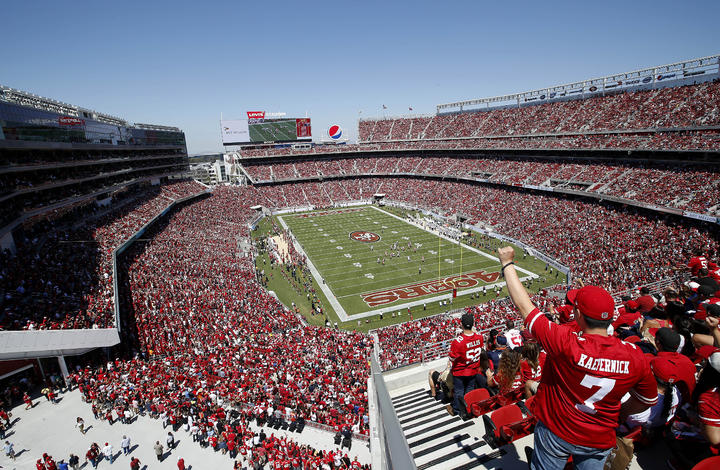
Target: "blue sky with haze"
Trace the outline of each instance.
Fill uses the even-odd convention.
[[[337,2],[159,1],[8,2],[2,6],[2,35],[5,47],[0,48],[0,84],[125,118],[129,121],[179,126],[186,134],[190,153],[221,151],[219,118],[241,118],[247,110],[284,111],[290,116],[311,116],[316,138],[332,124],[340,124],[352,139],[356,139],[358,117],[379,117],[385,103],[388,115],[414,113],[433,114],[437,103],[511,93],[720,53],[720,1],[612,1],[590,2],[383,1]]]

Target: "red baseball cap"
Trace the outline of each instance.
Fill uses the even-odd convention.
[[[572,289],[567,292],[566,297],[567,302],[574,306],[575,303],[575,299],[576,301],[577,294],[580,289]]]
[[[592,285],[580,288],[575,297],[573,304],[584,316],[598,320],[604,321],[613,319],[615,303],[611,295],[605,289]]]
[[[678,381],[678,367],[673,358],[667,357],[655,357],[650,362],[651,369],[656,377],[664,382],[672,384]]]

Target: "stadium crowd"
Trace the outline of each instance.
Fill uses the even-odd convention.
[[[606,195],[654,205],[693,211],[704,214],[720,214],[720,173],[715,166],[689,162],[681,167],[675,163],[644,161],[639,162],[610,160],[600,163],[594,160],[548,158],[544,159],[446,157],[391,157],[362,157],[354,159],[345,158],[325,161],[307,160],[285,163],[245,162],[244,167],[255,181],[266,181],[283,179],[316,178],[321,176],[374,175],[395,175],[406,174],[479,178],[487,182],[509,185],[527,184],[556,190],[569,189],[583,191],[598,197]],[[281,178],[272,169],[280,166],[292,169],[283,171]],[[332,198],[338,194],[344,196],[345,192],[327,191],[328,197]]]
[[[441,314],[426,318],[381,328],[375,331],[379,340],[381,367],[385,370],[397,368],[421,361],[427,361],[435,359],[446,354],[450,343],[461,331],[461,326],[458,318],[447,314]],[[498,300],[493,299],[485,303],[465,308],[463,312],[473,314],[475,330],[486,335],[492,330],[499,334],[506,330],[508,322],[515,323],[520,322],[520,317],[510,301],[506,297]],[[557,303],[554,297],[543,295],[534,295],[533,301],[545,307]]]
[[[135,349],[132,359],[111,361],[105,368],[81,370],[74,378],[88,401],[106,408],[106,420],[143,410],[173,425],[196,425],[198,441],[222,449],[221,435],[226,448],[240,451],[251,433],[246,424],[251,420],[281,419],[291,423],[306,422],[340,431],[368,434],[366,382],[371,341],[366,335],[308,326],[259,286],[253,261],[238,249],[239,239],[249,237],[247,224],[254,216],[251,205],[325,207],[339,202],[361,199],[383,191],[391,199],[435,211],[442,215],[469,214],[471,221],[516,238],[568,264],[579,279],[614,290],[637,286],[668,277],[699,250],[715,261],[718,253],[718,237],[702,226],[651,213],[518,190],[499,189],[465,183],[403,178],[367,178],[360,180],[318,182],[216,189],[212,196],[178,210],[123,257],[122,301],[129,323],[123,328]],[[36,226],[19,241],[18,256],[3,255],[0,281],[3,285],[2,324],[3,329],[100,328],[113,326],[111,252],[174,200],[205,189],[195,183],[183,182],[149,190],[106,211],[93,209],[89,219],[83,209]],[[456,322],[443,315],[378,332],[386,368],[413,361],[413,347],[420,343],[449,341],[456,335]],[[336,163],[342,171],[371,167],[379,173],[414,172],[424,163],[418,160],[365,159]],[[469,309],[480,329],[519,318],[507,301]],[[293,443],[276,443],[270,438],[273,462],[337,458]],[[563,175],[578,171],[594,175],[599,169],[561,167],[556,168]],[[68,266],[86,266],[77,280],[63,275]],[[698,310],[698,298],[689,293],[683,304],[687,311]],[[294,165],[283,169],[282,174],[302,175]],[[652,342],[639,327],[639,341]],[[534,298],[543,307],[551,300]],[[517,226],[518,213],[526,223]],[[442,166],[440,159],[427,165]]]
[[[447,369],[428,374],[432,395],[447,404],[448,412],[469,419],[506,405],[523,409],[520,421],[501,424],[494,436],[500,446],[535,431],[531,468],[563,468],[569,458],[586,468],[627,468],[636,450],[659,445],[667,449],[667,468],[689,470],[707,458],[706,468],[715,468],[720,450],[720,268],[700,250],[683,265],[689,280],[653,294],[644,288],[618,305],[607,291],[593,285],[567,291],[564,301],[527,296],[513,269],[508,283],[513,303],[507,306],[514,315],[503,328],[494,328],[487,334],[478,335],[483,326],[469,308],[460,319],[434,317],[432,326],[453,336]],[[421,320],[378,331],[385,350],[402,344],[392,351],[401,357],[406,348],[420,347],[424,340],[406,345],[429,325]],[[602,385],[601,378],[613,385],[600,396],[593,395],[592,385]],[[510,248],[500,250],[504,270],[513,264]],[[610,363],[630,357],[622,372]],[[467,393],[484,388],[488,392],[476,399]],[[586,383],[588,369],[593,371],[593,383]],[[485,422],[486,427],[496,419],[494,412]],[[563,364],[565,354],[570,362]]]
[[[47,216],[16,238],[17,252],[14,256],[8,251],[0,253],[0,290],[3,294],[0,313],[0,329],[61,329],[106,328],[114,326],[114,315],[112,277],[112,252],[150,220],[171,204],[173,200],[203,191],[206,187],[191,181],[183,181],[158,187],[148,187],[143,192],[123,193],[106,211],[94,203],[59,214]],[[66,272],[69,265],[75,267],[77,275],[69,277]]]
[[[628,91],[610,95],[516,107],[508,107],[478,112],[392,119],[372,119],[360,121],[359,130],[359,141],[366,142],[412,139],[441,139],[462,137],[554,134],[662,128],[677,128],[711,126],[720,123],[720,115],[714,103],[720,98],[720,82],[706,82],[693,85],[637,91]]]
[[[341,451],[326,452],[250,429],[249,422],[298,429],[307,424],[351,436],[361,437],[368,434],[367,394],[368,356],[372,343],[366,335],[308,326],[257,284],[253,260],[239,251],[238,240],[249,235],[247,223],[255,213],[246,205],[233,204],[248,189],[218,188],[211,197],[175,211],[168,222],[148,231],[149,240],[137,243],[122,257],[125,295],[121,299],[130,315],[122,329],[135,349],[130,360],[117,359],[100,368],[86,367],[71,375],[71,381],[77,384],[98,420],[131,422],[135,415],[146,413],[177,429],[184,424],[194,441],[238,458],[235,468],[368,468]],[[117,240],[124,240],[125,230],[137,230],[125,217],[118,217]],[[132,211],[130,219],[145,222],[144,212]],[[173,187],[161,191],[178,193],[181,188]],[[58,327],[65,325],[46,322],[39,325]]]
[[[149,242],[134,249],[127,284],[132,297],[125,299],[136,320],[138,349],[149,358],[162,358],[186,380],[202,381],[226,402],[252,407],[272,405],[312,421],[327,425],[352,428],[359,434],[367,433],[367,392],[366,388],[367,360],[370,344],[366,336],[306,326],[291,312],[257,285],[253,260],[238,253],[237,239],[248,235],[246,222],[253,214],[246,206],[232,206],[238,195],[235,189],[217,189],[213,197],[176,212],[167,226]]]

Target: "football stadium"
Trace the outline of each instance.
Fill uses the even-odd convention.
[[[710,55],[552,84],[542,83],[505,95],[468,98],[435,104],[433,113],[359,117],[352,125],[358,139],[347,141],[339,124],[330,125],[321,138],[316,116],[233,109],[245,119],[220,119],[220,152],[201,163],[187,149],[193,129],[164,124],[144,124],[0,84],[0,438],[4,443],[1,468],[49,470],[120,467],[133,469],[452,470],[489,469],[718,469],[720,461],[720,55]]]

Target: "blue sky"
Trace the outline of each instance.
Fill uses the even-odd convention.
[[[352,139],[356,138],[358,117],[380,117],[384,103],[389,115],[413,113],[433,114],[437,103],[510,93],[720,53],[719,1],[536,2],[436,1],[284,2],[148,0],[115,2],[10,2],[2,6],[2,47],[0,51],[0,83],[137,122],[175,125],[185,130],[190,153],[221,151],[219,118],[241,118],[247,110],[284,111],[290,116],[311,116],[314,136],[318,137],[332,124],[339,124]]]

